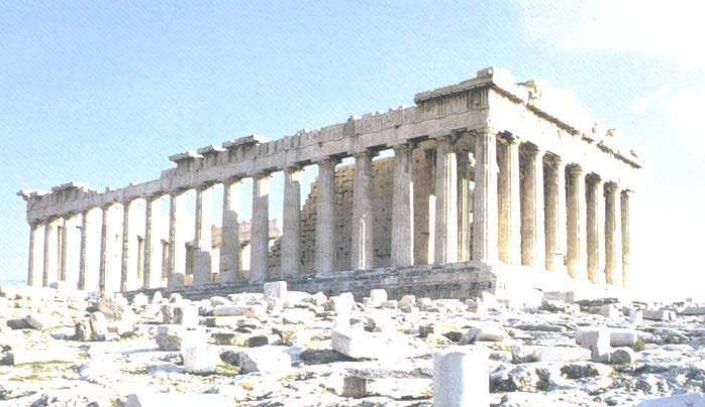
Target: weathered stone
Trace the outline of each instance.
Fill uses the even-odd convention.
[[[616,364],[631,364],[635,362],[636,358],[635,352],[630,348],[625,347],[619,348],[614,350],[611,354],[611,363]]]
[[[453,349],[434,354],[434,382],[433,405],[439,407],[488,406],[490,402],[489,395],[488,357],[485,351],[479,349],[465,350]]]
[[[591,351],[591,359],[595,362],[609,363],[610,353],[611,353],[610,338],[610,333],[608,328],[591,328],[590,329],[586,329],[581,332],[578,340],[576,335],[576,341],[583,347]]]
[[[634,330],[628,329],[610,329],[610,345],[614,347],[634,346],[634,345],[638,339],[638,332]]]
[[[500,326],[492,324],[485,324],[485,325],[469,328],[462,336],[459,341],[460,344],[472,344],[477,341],[490,342],[500,342],[504,340],[506,336],[505,330]]]
[[[51,328],[55,323],[51,317],[45,314],[33,313],[34,314],[27,315],[24,320],[29,328],[39,330],[45,330]]]
[[[182,343],[181,350],[181,354],[183,359],[186,372],[198,374],[207,374],[214,373],[220,361],[220,354],[216,347],[210,346],[204,343],[198,343],[194,341],[187,341],[187,343]]]
[[[643,319],[657,321],[671,321],[675,320],[676,316],[675,312],[668,310],[643,310]]]
[[[376,307],[380,306],[383,302],[387,301],[388,298],[387,293],[385,289],[374,289],[370,291],[370,297],[371,306]]]
[[[127,396],[125,407],[155,407],[188,405],[189,406],[205,406],[209,405],[216,406],[225,406],[230,404],[227,395],[217,394],[195,394],[173,393],[140,393],[138,394],[131,394]]]
[[[684,394],[665,397],[644,401],[637,405],[637,407],[705,407],[705,394],[701,393],[694,393],[692,394]]]
[[[340,329],[333,329],[331,336],[331,345],[334,350],[344,355],[354,359],[375,359],[379,357],[382,351],[377,343],[364,332],[360,332],[349,329],[348,330]]]
[[[279,281],[277,282],[264,283],[263,290],[265,298],[273,298],[284,299],[287,295],[287,283],[284,281]]]
[[[102,312],[95,312],[91,314],[89,319],[91,331],[90,336],[90,340],[95,341],[104,341],[108,339],[109,333],[108,328],[108,324],[107,320]]]
[[[243,373],[259,372],[264,373],[284,373],[291,368],[291,356],[282,349],[270,348],[260,348],[258,349],[251,349],[245,350],[240,353],[240,366]]]
[[[193,305],[184,303],[173,308],[173,319],[172,323],[184,326],[188,328],[194,328],[199,325],[199,321],[198,308]]]

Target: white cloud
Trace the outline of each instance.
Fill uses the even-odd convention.
[[[526,34],[533,40],[550,43],[562,49],[610,51],[617,52],[632,52],[669,60],[683,67],[705,69],[705,54],[702,50],[702,40],[705,36],[705,26],[702,22],[702,17],[705,13],[705,2],[697,0],[673,0],[669,1],[645,0],[513,0],[522,10],[521,16]]]

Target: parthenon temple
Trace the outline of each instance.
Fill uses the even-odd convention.
[[[626,288],[630,279],[630,204],[642,162],[633,151],[620,146],[615,131],[571,121],[546,103],[543,85],[533,81],[518,83],[507,70],[487,67],[470,80],[414,95],[415,105],[350,118],[344,122],[271,140],[255,134],[170,156],[173,167],[163,171],[158,179],[117,189],[94,190],[77,181],[53,187],[50,192],[25,189],[19,193],[26,201],[29,232],[28,284],[38,286],[60,285],[77,289],[109,292],[160,289],[206,292],[249,290],[265,281],[284,280],[301,291],[360,292],[380,286],[395,294],[418,293],[435,297],[461,297],[484,291],[496,292],[516,286],[547,287],[576,284]],[[305,184],[307,170],[317,172],[311,184]]]

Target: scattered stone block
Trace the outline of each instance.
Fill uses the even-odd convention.
[[[375,307],[379,307],[384,302],[388,300],[388,296],[387,293],[385,289],[374,289],[370,291],[370,300],[371,306]]]
[[[414,295],[403,295],[400,300],[398,304],[400,308],[403,307],[412,307],[416,305],[416,296]]]
[[[350,329],[333,329],[331,337],[331,345],[334,350],[344,355],[354,359],[376,359],[380,356],[381,350],[378,344],[364,332]]]
[[[476,348],[477,349],[465,350],[452,349],[434,354],[434,363],[433,384],[434,388],[433,401],[434,407],[490,406],[489,391],[489,372],[488,357],[486,351]]]
[[[615,318],[621,315],[618,307],[614,304],[606,304],[599,307],[597,313],[607,318]]]
[[[173,323],[189,328],[194,328],[199,325],[199,321],[198,308],[190,304],[184,303],[173,308]]]
[[[49,316],[45,314],[33,313],[34,314],[27,315],[24,319],[26,324],[29,328],[38,330],[42,331],[50,328],[55,324],[54,320]]]
[[[344,313],[349,314],[353,309],[355,305],[353,294],[348,292],[349,293],[343,293],[337,296],[331,297],[328,302],[328,309],[329,309],[338,313]]]
[[[616,364],[631,364],[635,362],[636,358],[636,354],[632,349],[627,347],[622,347],[624,348],[619,348],[614,350],[611,354],[611,363]]]
[[[578,344],[583,347],[591,351],[591,358],[593,362],[609,363],[611,351],[610,340],[610,333],[608,328],[590,328],[588,329],[584,329],[580,334]]]
[[[159,304],[161,303],[163,299],[163,295],[161,291],[157,291],[153,294],[151,302],[153,304]]]
[[[666,310],[643,310],[643,319],[655,321],[672,321],[676,319],[676,315],[674,311]]]
[[[95,341],[106,341],[109,334],[108,325],[107,320],[102,312],[95,312],[90,315],[89,319],[90,325],[90,340]]]
[[[207,374],[214,373],[220,361],[220,355],[217,348],[204,343],[195,343],[195,341],[185,341],[188,343],[182,343],[181,352],[183,360],[185,371],[189,373],[200,374]]]
[[[343,385],[339,395],[342,397],[359,398],[365,397],[367,392],[367,380],[363,378],[348,376],[343,379]]]
[[[245,350],[240,353],[239,364],[243,373],[261,372],[262,373],[284,373],[290,369],[292,361],[291,356],[282,349],[262,348],[257,349],[251,349]]]
[[[643,401],[636,407],[705,407],[705,393],[692,393],[690,394],[684,394]]]
[[[478,341],[489,342],[500,342],[504,340],[506,336],[506,332],[501,326],[493,324],[488,324],[469,328],[462,336],[459,341],[460,344],[472,344]]]
[[[633,346],[638,339],[638,331],[631,329],[610,329],[610,345],[613,347],[622,347]]]
[[[643,323],[643,311],[639,310],[630,310],[629,315],[629,320],[631,324],[635,325],[639,325]]]

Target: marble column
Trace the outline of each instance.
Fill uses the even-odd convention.
[[[567,226],[566,213],[567,209],[566,202],[565,165],[559,156],[551,156],[545,168],[548,169],[546,183],[545,194],[546,216],[545,222],[546,224],[546,259],[547,269],[553,271],[565,271],[566,256]]]
[[[182,224],[186,210],[186,199],[185,191],[175,191],[170,194],[169,243],[169,258],[168,277],[171,282],[173,275],[177,275],[185,276],[186,270],[186,245],[185,231]]]
[[[315,242],[316,260],[316,274],[328,274],[335,271],[336,257],[335,232],[335,167],[338,161],[337,159],[327,158],[318,163],[318,191],[316,207],[316,238]]]
[[[525,144],[523,150],[525,166],[525,176],[521,184],[522,190],[521,242],[522,252],[522,264],[543,270],[546,266],[545,259],[545,239],[544,206],[543,157],[544,153],[533,145]]]
[[[504,134],[501,140],[499,155],[499,173],[498,177],[499,187],[499,228],[498,232],[499,240],[499,259],[505,263],[517,265],[521,265],[521,223],[522,225],[520,198],[520,169],[519,142],[517,138],[510,134]]]
[[[475,142],[475,156],[476,160],[473,220],[473,260],[488,263],[494,263],[498,258],[498,171],[496,151],[496,135],[489,129],[484,129],[476,133]]]
[[[59,247],[58,268],[58,281],[65,282],[66,280],[68,264],[68,260],[69,232],[69,227],[71,215],[69,213],[63,217],[58,229]]]
[[[460,262],[466,262],[472,260],[471,247],[471,225],[472,203],[472,192],[470,189],[469,183],[472,178],[470,170],[470,159],[468,151],[458,151],[456,154],[458,177],[458,203],[457,207],[458,227],[458,257]]]
[[[610,182],[605,185],[605,274],[607,284],[620,284],[620,273],[622,264],[621,251],[621,239],[619,231],[621,227],[620,210],[620,200],[621,192],[617,184],[613,182]]]
[[[355,154],[355,166],[353,192],[352,235],[351,243],[352,243],[351,251],[352,269],[357,270],[368,270],[374,268],[374,259],[375,255],[374,246],[373,201],[372,195],[373,191],[374,170],[372,160],[373,153],[369,151],[364,151]]]
[[[394,146],[394,164],[392,222],[391,245],[391,256],[392,266],[399,267],[405,267],[413,264],[414,254],[413,196],[412,165],[412,155],[414,146],[407,144]]]
[[[568,206],[567,221],[567,264],[569,275],[575,279],[585,279],[586,246],[585,223],[584,223],[586,208],[585,209],[584,175],[582,169],[577,165],[573,165],[568,168],[568,187],[567,202]]]
[[[101,215],[100,250],[99,277],[99,289],[101,293],[106,292],[107,284],[107,274],[110,267],[110,253],[108,252],[109,248],[109,234],[110,230],[109,226],[110,216],[110,207],[102,207]]]
[[[598,175],[593,174],[586,178],[587,220],[586,226],[587,230],[587,262],[588,280],[593,283],[604,283],[604,257],[603,253],[604,245],[604,223],[602,219],[603,207],[602,202],[604,201],[603,188],[603,182]]]
[[[30,240],[29,247],[28,270],[27,284],[30,286],[40,286],[42,282],[43,266],[43,249],[45,226],[39,222],[32,222],[30,225]]]
[[[213,186],[209,184],[197,187],[196,192],[195,219],[194,245],[193,249],[194,262],[193,285],[199,285],[208,284],[212,282],[212,227],[213,223],[212,218],[212,198]]]
[[[131,200],[123,202],[123,214],[122,223],[123,227],[122,240],[121,269],[120,291],[125,292],[129,290],[136,276],[131,275],[133,259],[134,254],[131,245],[131,229],[130,221],[131,209],[133,201]]]
[[[161,210],[163,202],[162,196],[150,196],[146,198],[145,215],[144,259],[143,276],[143,281],[142,283],[144,288],[158,288],[161,286],[163,265],[162,244],[160,233],[162,224],[161,219]]]
[[[90,217],[89,219],[90,210],[84,210],[81,215],[80,242],[79,269],[78,290],[87,290],[87,282],[86,277],[90,262],[89,256],[94,255],[94,252],[89,252],[89,240],[94,240],[88,238],[88,233],[90,225]]]
[[[220,251],[220,274],[221,282],[231,282],[243,279],[240,263],[240,248],[239,223],[240,203],[239,196],[242,185],[241,178],[231,178],[224,183],[223,188],[222,232],[221,246]]]
[[[249,281],[261,281],[267,278],[268,274],[269,254],[269,185],[271,178],[270,173],[259,173],[254,176],[253,183],[252,219],[251,224],[251,253]]]
[[[437,139],[436,158],[436,168],[435,187],[436,195],[435,248],[435,264],[453,263],[458,261],[458,232],[457,205],[458,201],[457,188],[457,169],[456,152],[452,149],[450,135]]]
[[[58,259],[59,255],[58,250],[58,226],[61,219],[50,219],[45,226],[44,255],[44,262],[42,286],[47,287],[57,279],[58,265]]]
[[[280,274],[284,276],[296,275],[301,274],[301,187],[302,169],[297,166],[289,167],[284,170],[283,222],[283,234],[281,238],[281,267]]]
[[[626,190],[621,193],[621,215],[622,259],[622,285],[624,288],[628,288],[630,284],[630,276],[629,272],[630,258],[630,200],[631,191]]]

